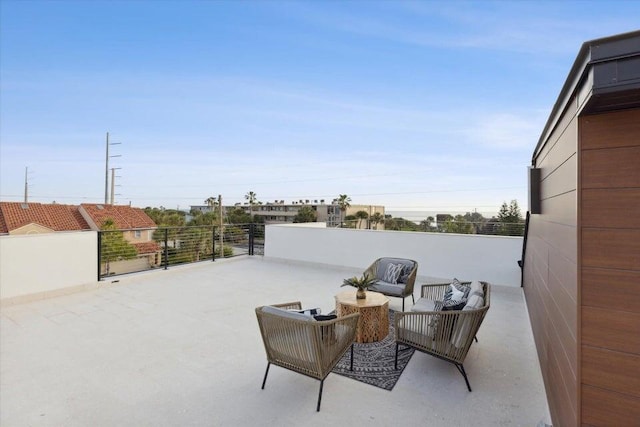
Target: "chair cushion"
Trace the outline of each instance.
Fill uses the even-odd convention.
[[[454,283],[449,285],[449,289],[445,292],[442,309],[445,311],[452,310],[461,310],[465,305],[467,301],[465,296],[465,292],[458,289]]]
[[[389,263],[382,277],[382,281],[394,284],[397,284],[400,276],[404,268],[403,264],[399,264]]]
[[[463,310],[469,310],[481,308],[484,304],[484,298],[479,296],[473,293],[467,301],[466,305],[463,308]]]
[[[450,286],[447,290],[445,294],[445,299],[449,299],[446,296],[451,294],[452,290],[456,290],[463,293],[464,294],[462,298],[457,298],[458,300],[463,299],[467,299],[471,289],[469,285],[462,284],[458,279],[454,278]]]
[[[406,259],[400,258],[382,258],[378,260],[376,272],[376,279],[383,280],[385,274],[387,270],[388,264],[394,264],[396,265],[401,264],[403,267],[402,271],[399,276],[397,281],[404,283],[415,266],[414,261]]]
[[[431,300],[424,298],[419,298],[416,302],[411,309],[411,311],[415,312],[436,311],[436,301]]]
[[[405,284],[393,284],[382,281],[378,281],[369,287],[369,290],[382,293],[386,295],[402,297],[405,288]]]
[[[472,281],[470,285],[470,288],[469,297],[474,294],[484,298],[484,288],[482,284],[478,281]]]

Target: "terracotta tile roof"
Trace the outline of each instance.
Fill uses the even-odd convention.
[[[132,244],[135,248],[138,254],[150,254],[158,252],[162,250],[160,245],[156,242],[154,241],[150,241],[152,242],[148,242],[134,243]]]
[[[102,227],[103,223],[108,219],[112,219],[117,229],[130,229],[153,228],[158,227],[153,221],[142,209],[132,207],[125,205],[82,204],[81,208],[85,211],[98,227]]]
[[[91,229],[78,210],[78,206],[57,204],[52,204],[30,203],[25,204],[20,202],[0,202],[0,233],[7,233],[26,225],[34,223],[50,229],[54,231],[67,231],[88,230]]]

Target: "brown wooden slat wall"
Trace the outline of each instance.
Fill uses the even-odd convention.
[[[581,383],[582,390],[581,419],[584,426],[617,425],[640,425],[640,110],[636,109],[581,117],[579,121],[581,162],[580,167],[581,185],[580,195],[581,269]]]
[[[574,101],[565,114],[536,159],[536,167],[541,168],[541,199],[542,215],[531,215],[524,275],[524,289],[544,381],[553,424],[559,426],[576,426],[579,421],[579,377],[578,332],[579,310],[578,285],[577,222],[578,122]]]

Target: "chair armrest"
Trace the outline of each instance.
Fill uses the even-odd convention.
[[[372,278],[379,279],[377,276],[377,265],[378,261],[376,261],[368,267],[363,273],[363,276],[367,276]]]
[[[319,369],[324,374],[328,374],[345,352],[352,344],[356,338],[357,326],[360,315],[359,313],[354,313],[349,315],[330,320],[322,321],[316,321],[311,323],[315,331],[314,335],[316,343],[315,344],[318,349],[318,357]]]
[[[271,304],[272,307],[275,307],[287,310],[292,309],[299,310],[303,309],[302,308],[301,302],[297,301],[296,302],[292,302],[276,304]]]

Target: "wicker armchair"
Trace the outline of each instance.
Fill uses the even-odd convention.
[[[305,375],[320,380],[320,386],[317,404],[317,412],[320,408],[324,380],[348,349],[351,348],[351,369],[353,369],[353,347],[359,314],[354,314],[325,321],[317,321],[310,317],[285,310],[292,309],[301,310],[301,302],[294,302],[255,308],[268,362],[262,385],[264,390],[270,365],[273,364]]]
[[[453,363],[464,378],[469,391],[471,389],[463,364],[473,340],[490,306],[490,285],[485,282],[480,282],[484,291],[483,304],[477,308],[466,307],[462,310],[448,311],[425,311],[399,312],[395,314],[396,354],[396,369],[399,346],[405,345],[447,361]],[[449,284],[422,285],[421,298],[415,306],[425,306],[424,302],[442,300]]]
[[[397,297],[402,298],[402,311],[404,311],[405,305],[404,301],[407,296],[411,296],[414,303],[415,301],[413,294],[418,267],[418,263],[414,260],[399,258],[379,258],[371,265],[367,269],[363,274],[377,279],[377,282],[370,286],[368,290],[381,293],[387,296]],[[403,264],[405,267],[403,273],[398,279],[397,283],[384,282],[384,278],[387,267],[390,263],[397,264]]]

